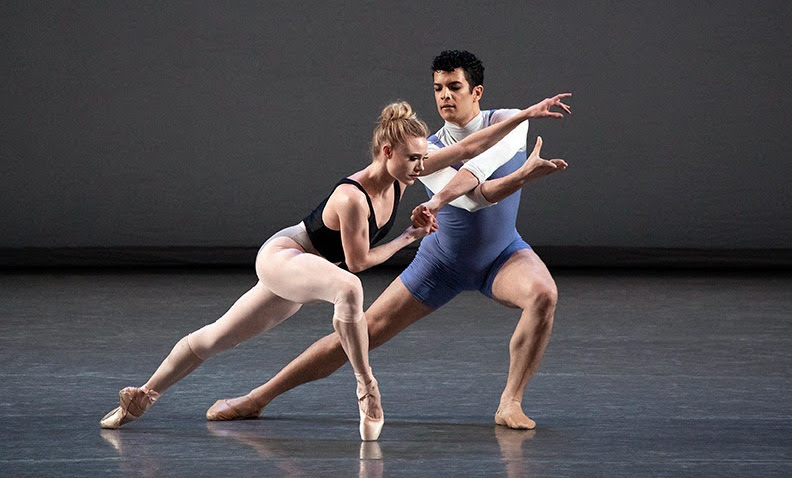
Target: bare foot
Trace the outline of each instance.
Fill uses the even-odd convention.
[[[495,414],[495,423],[498,425],[505,426],[514,429],[526,429],[531,430],[536,427],[536,423],[524,414],[524,413],[519,402],[512,401],[505,404],[501,404]]]
[[[248,396],[244,396],[219,400],[208,409],[206,413],[207,420],[214,421],[221,421],[241,419],[253,419],[258,418],[264,408],[259,406]]]

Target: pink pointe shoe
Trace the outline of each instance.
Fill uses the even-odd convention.
[[[125,424],[137,419],[151,407],[159,397],[159,393],[152,390],[146,391],[136,387],[127,387],[119,391],[120,406],[106,414],[100,421],[100,427],[107,429],[116,429]]]
[[[371,381],[365,384],[362,383],[358,376],[357,391],[360,419],[360,425],[359,430],[362,441],[374,441],[378,439],[384,424],[384,414],[379,418],[373,418],[367,414],[370,401],[373,400],[379,404],[381,400],[377,380],[372,377]],[[366,406],[364,412],[364,403]]]
[[[206,419],[210,421],[222,421],[242,419],[254,419],[258,418],[262,410],[252,399],[247,396],[237,397],[238,398],[222,399],[217,401],[206,411]]]

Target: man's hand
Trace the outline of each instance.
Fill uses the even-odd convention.
[[[520,169],[529,179],[534,179],[545,176],[557,171],[566,169],[568,165],[564,160],[559,158],[547,160],[540,157],[540,153],[542,145],[542,138],[538,136],[533,150]]]
[[[562,93],[546,99],[528,108],[527,109],[530,118],[562,118],[564,117],[563,113],[550,110],[554,107],[560,108],[568,114],[572,114],[569,106],[562,102],[562,99],[573,96],[571,93]]]

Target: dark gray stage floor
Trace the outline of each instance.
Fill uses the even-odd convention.
[[[117,431],[100,431],[97,420],[117,404],[117,389],[142,383],[180,337],[220,315],[254,281],[249,271],[217,270],[212,271],[15,273],[0,275],[0,476],[229,476],[523,476],[527,477],[650,476],[792,476],[792,273],[556,271],[561,296],[554,334],[541,369],[526,393],[526,411],[540,424],[535,431],[514,431],[494,426],[492,418],[507,371],[508,340],[518,314],[473,293],[465,294],[371,354],[380,381],[387,421],[379,443],[362,446],[358,438],[353,375],[348,366],[327,380],[296,389],[271,404],[261,420],[208,424],[203,413],[219,397],[238,395],[267,378],[311,342],[331,330],[329,305],[314,304],[266,335],[216,357],[168,392],[144,418]],[[398,271],[386,269],[362,275],[370,303]]]

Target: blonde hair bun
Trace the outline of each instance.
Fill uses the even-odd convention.
[[[372,154],[375,158],[382,147],[386,143],[394,145],[404,142],[409,137],[422,137],[426,138],[428,135],[428,128],[424,122],[417,117],[410,104],[404,101],[397,101],[384,107],[379,117],[378,123],[374,131],[372,141]]]
[[[414,113],[410,104],[404,101],[399,101],[387,105],[382,111],[379,118],[379,123],[409,119],[417,117]]]

